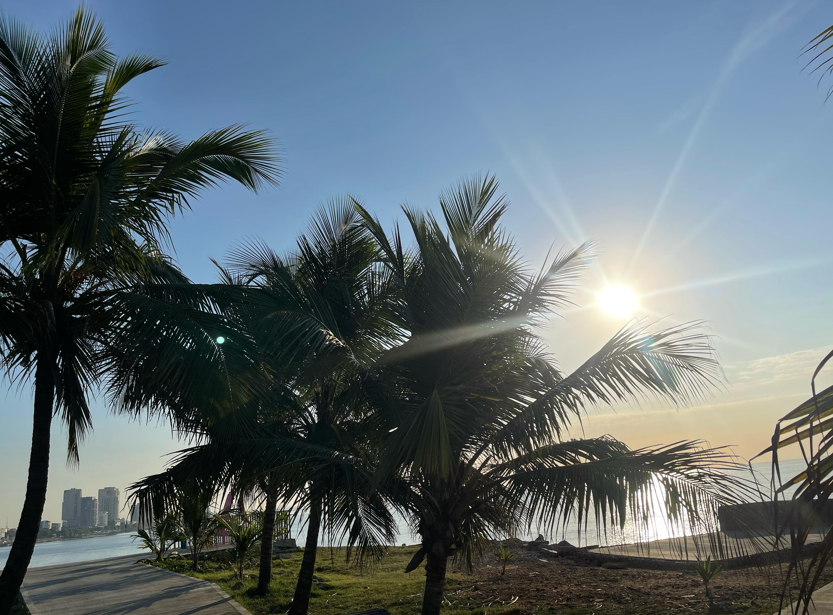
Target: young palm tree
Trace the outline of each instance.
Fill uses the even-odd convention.
[[[187,538],[192,558],[192,570],[197,571],[199,567],[199,558],[204,549],[212,544],[213,540],[220,528],[215,515],[209,511],[216,494],[216,487],[211,483],[204,483],[200,481],[194,481],[180,492],[178,507],[179,526],[182,534]]]
[[[154,518],[148,529],[140,528],[133,537],[141,539],[141,548],[148,549],[155,558],[156,562],[161,562],[169,549],[178,541],[180,536],[179,527],[179,518],[173,513],[163,513]]]
[[[538,328],[552,312],[565,305],[588,257],[586,245],[558,256],[538,274],[531,273],[512,239],[498,226],[508,204],[496,195],[498,185],[494,178],[467,181],[440,197],[444,226],[431,215],[404,208],[417,245],[410,253],[403,247],[398,228],[391,238],[359,204],[365,224],[380,244],[384,259],[401,292],[400,316],[410,338],[377,361],[378,402],[389,435],[378,469],[379,477],[399,476],[405,484],[414,514],[411,520],[423,543],[406,570],[410,571],[427,561],[423,615],[439,614],[449,557],[459,557],[469,565],[485,539],[498,539],[534,524],[552,529],[574,516],[581,526],[592,512],[598,524],[623,524],[630,512],[638,522],[655,503],[674,502],[666,509],[671,521],[697,528],[714,518],[719,503],[733,500],[733,482],[717,470],[731,466],[725,453],[688,442],[634,451],[611,437],[576,440],[567,438],[570,422],[587,406],[625,400],[641,393],[677,401],[705,392],[721,375],[707,339],[686,326],[647,334],[639,323],[626,327],[575,372],[565,376],[552,363]]]
[[[261,539],[263,527],[260,515],[247,514],[244,510],[232,514],[216,515],[218,525],[228,531],[232,544],[230,553],[235,565],[235,577],[242,580],[244,567],[247,559],[257,543]]]
[[[136,412],[147,402],[157,411],[173,403],[188,406],[185,397],[171,398],[144,390],[156,383],[185,382],[203,367],[223,361],[240,349],[223,350],[213,340],[229,328],[205,293],[183,287],[187,281],[164,257],[167,221],[203,190],[228,178],[252,189],[277,180],[276,158],[270,141],[263,134],[234,127],[213,131],[187,144],[166,132],[141,132],[127,119],[121,89],[134,78],[163,65],[150,56],[114,57],[101,24],[84,8],[47,38],[11,19],[0,19],[0,321],[0,350],[4,366],[19,378],[34,377],[34,416],[28,484],[18,532],[0,581],[0,615],[7,615],[22,583],[33,550],[46,495],[52,415],[57,412],[68,428],[68,459],[77,463],[79,442],[92,426],[87,394],[100,383],[115,394],[124,393],[125,410]],[[109,371],[120,364],[125,376],[108,383]],[[225,399],[226,381],[217,379],[216,400]],[[138,367],[135,378],[128,366]]]

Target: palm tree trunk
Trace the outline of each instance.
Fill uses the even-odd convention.
[[[193,571],[198,571],[199,555],[199,546],[198,542],[201,537],[198,535],[194,535],[192,538],[192,557],[193,561],[192,566]]]
[[[277,489],[273,486],[268,486],[266,494],[266,502],[264,514],[264,523],[261,544],[260,560],[257,592],[260,594],[267,594],[271,580],[273,547],[277,499]]]
[[[437,555],[429,551],[427,555],[426,574],[426,582],[422,610],[422,615],[439,615],[444,592],[447,564],[448,557],[445,555]]]
[[[307,531],[307,536],[302,561],[295,592],[290,610],[287,615],[307,615],[313,579],[318,539],[321,517],[321,500],[313,500],[310,505],[310,513]]]
[[[34,414],[31,451],[26,495],[14,542],[10,551],[7,562],[0,578],[0,615],[9,615],[16,601],[35,547],[46,497],[49,465],[50,435],[54,401],[54,383],[49,362],[41,354],[37,361],[35,380]]]

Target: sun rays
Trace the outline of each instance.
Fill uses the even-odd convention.
[[[728,56],[715,79],[677,158],[669,176],[665,183],[644,230],[631,258],[627,271],[632,271],[638,262],[644,248],[649,239],[660,216],[667,204],[669,196],[673,190],[680,174],[698,138],[729,78],[740,64],[765,45],[785,26],[784,19],[795,4],[796,0],[789,0],[759,25],[748,28]]]

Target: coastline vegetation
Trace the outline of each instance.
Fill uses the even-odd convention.
[[[702,397],[723,381],[711,342],[696,323],[662,329],[631,321],[572,373],[560,371],[542,331],[550,317],[565,309],[594,253],[591,245],[572,246],[533,266],[502,224],[510,207],[493,176],[465,179],[441,194],[437,212],[402,207],[405,224],[387,230],[363,204],[348,196],[322,208],[287,253],[253,240],[240,246],[220,265],[216,284],[193,284],[169,256],[168,222],[209,188],[230,180],[254,191],[279,182],[281,161],[270,136],[234,125],[186,143],[166,132],[141,130],[126,118],[122,87],[165,63],[148,55],[114,56],[101,24],[85,7],[45,38],[11,19],[0,19],[0,309],[0,358],[11,378],[34,383],[31,461],[23,510],[0,584],[0,615],[12,613],[34,549],[46,496],[54,415],[67,427],[67,460],[78,463],[80,444],[93,425],[88,398],[101,390],[111,410],[132,417],[161,417],[192,446],[179,452],[165,471],[132,485],[130,497],[144,527],[137,531],[159,567],[216,582],[254,613],[327,614],[380,606],[400,614],[549,613],[637,613],[656,608],[759,614],[778,608],[761,575],[701,565],[702,598],[695,566],[690,573],[607,572],[507,549],[501,542],[537,526],[553,533],[572,522],[595,531],[633,521],[644,531],[654,515],[707,541],[717,560],[728,553],[716,536],[718,507],[747,501],[755,494],[728,450],[691,440],[634,450],[613,437],[573,438],[587,408],[652,397],[677,405]],[[808,507],[822,507],[833,490],[833,388],[814,396],[784,418],[770,449],[776,467],[780,448],[809,441],[808,471],[785,482]],[[825,567],[833,552],[827,543],[815,558],[791,563],[783,591],[797,587],[805,602],[816,585],[831,578]],[[273,558],[277,507],[308,520],[303,551]],[[419,545],[392,549],[397,515],[406,519]],[[233,538],[229,552],[203,553],[221,529]],[[190,560],[164,556],[185,535],[191,546]],[[240,505],[211,515],[211,505],[230,493]],[[319,546],[325,534],[348,546],[333,550]],[[827,44],[833,33],[826,30],[814,45]],[[796,528],[800,547],[810,528]]]
[[[518,554],[501,576],[502,563],[492,548],[471,572],[456,566],[449,570],[442,612],[448,615],[587,615],[603,613],[613,615],[641,615],[659,613],[670,615],[698,614],[767,615],[777,612],[781,592],[778,567],[725,570],[713,580],[710,587],[713,598],[709,600],[693,561],[689,572],[654,570],[624,570],[582,565],[535,550],[531,551],[516,543],[510,546]],[[318,615],[340,615],[379,607],[397,615],[417,615],[421,613],[424,578],[402,574],[402,570],[420,546],[391,547],[385,556],[367,570],[347,561],[345,548],[322,549],[324,555],[316,566],[309,611]],[[169,558],[153,565],[215,583],[254,615],[285,613],[290,606],[303,553],[282,554],[274,559],[274,577],[266,594],[257,592],[257,560],[253,557],[247,563],[242,581],[236,578],[233,563],[224,552],[211,552],[202,560],[200,573],[191,572],[187,558]],[[833,582],[833,574],[825,573],[823,582]]]
[[[180,452],[165,471],[132,485],[130,501],[147,521],[181,506],[190,486],[201,484],[260,502],[278,501],[293,515],[307,516],[307,536],[289,614],[307,614],[318,560],[318,542],[324,531],[347,542],[346,557],[360,565],[374,565],[395,539],[394,514],[404,516],[423,543],[403,569],[404,574],[425,567],[422,614],[435,615],[442,609],[447,572],[454,565],[471,571],[487,544],[535,526],[551,530],[594,517],[597,531],[605,524],[621,526],[630,518],[644,531],[652,513],[711,542],[719,507],[749,495],[747,483],[728,472],[739,468],[725,450],[687,441],[633,451],[615,438],[571,439],[570,428],[588,406],[654,395],[678,404],[704,393],[720,379],[709,341],[694,325],[649,331],[639,322],[630,324],[572,374],[562,374],[551,361],[538,331],[549,316],[566,304],[590,256],[588,245],[560,253],[535,273],[500,224],[509,207],[493,177],[467,179],[440,197],[440,219],[425,211],[403,210],[415,243],[407,247],[397,227],[389,235],[356,200],[341,200],[318,212],[292,252],[283,255],[258,242],[242,245],[220,269],[221,282],[212,291],[245,340],[226,340],[224,346],[253,343],[258,370],[238,372],[230,387],[246,402],[223,414],[207,411],[200,389],[187,392],[196,410],[189,431],[199,443]],[[269,565],[259,571],[260,591],[268,590]],[[710,548],[724,556],[725,543],[713,540]],[[183,396],[167,384],[166,398]],[[260,544],[265,552],[273,542],[267,536]]]

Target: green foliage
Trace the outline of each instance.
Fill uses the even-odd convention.
[[[710,587],[710,582],[723,570],[723,566],[719,564],[715,565],[711,560],[711,556],[707,556],[705,560],[697,559],[696,569],[698,574],[703,582],[707,596],[710,600],[712,597],[712,593]]]
[[[641,323],[629,324],[572,374],[562,374],[552,362],[538,326],[570,301],[570,295],[591,257],[588,245],[555,255],[537,274],[520,256],[517,246],[499,224],[508,207],[494,178],[466,181],[440,197],[441,221],[429,213],[403,208],[416,244],[410,252],[403,245],[397,228],[390,237],[373,217],[360,207],[365,223],[380,244],[384,261],[401,289],[399,313],[409,336],[406,342],[388,350],[378,362],[377,378],[382,387],[380,415],[392,434],[387,437],[379,468],[380,476],[398,475],[407,483],[414,517],[413,525],[422,535],[426,553],[459,554],[468,565],[485,538],[514,533],[518,526],[538,525],[552,529],[575,517],[581,526],[592,512],[598,524],[622,525],[630,513],[637,521],[648,516],[655,500],[675,502],[666,510],[672,523],[686,522],[698,528],[715,521],[717,505],[736,499],[735,482],[716,470],[734,467],[725,453],[688,442],[633,451],[612,437],[570,440],[567,430],[587,406],[619,402],[649,393],[679,403],[701,395],[720,378],[709,340],[689,325],[649,333]]]
[[[781,518],[776,518],[777,530],[781,535],[791,536],[791,560],[784,580],[782,597],[793,599],[790,585],[797,584],[799,589],[794,612],[810,608],[813,593],[818,586],[823,571],[833,557],[833,528],[828,528],[822,546],[808,562],[802,562],[800,556],[818,520],[823,519],[833,488],[833,385],[821,391],[816,391],[816,378],[833,357],[832,350],[817,366],[811,378],[811,397],[779,420],[772,438],[772,444],[758,455],[771,454],[773,474],[780,483],[775,494],[776,499],[786,497],[785,493],[792,489],[790,513]],[[782,476],[779,457],[790,447],[797,447],[806,463],[804,469],[793,476]]]
[[[715,527],[717,507],[743,498],[744,484],[723,472],[736,467],[728,453],[690,441],[635,450],[610,437],[570,440],[569,429],[588,407],[653,395],[680,404],[700,397],[722,377],[708,338],[697,331],[697,323],[652,331],[639,322],[629,324],[572,374],[564,374],[553,364],[539,326],[570,301],[571,294],[591,256],[590,245],[557,254],[537,273],[520,257],[518,247],[499,225],[508,207],[493,178],[464,182],[441,197],[442,219],[408,208],[403,209],[415,241],[412,249],[404,246],[398,227],[389,236],[358,202],[336,204],[317,217],[294,251],[283,257],[258,242],[239,248],[221,273],[226,289],[241,299],[226,304],[227,319],[256,343],[265,385],[231,413],[200,416],[191,429],[207,437],[205,443],[183,452],[167,471],[134,485],[135,498],[148,502],[175,494],[175,485],[196,475],[243,492],[269,477],[281,483],[281,497],[301,509],[321,505],[324,529],[341,532],[364,553],[381,554],[393,531],[392,508],[408,516],[424,544],[405,569],[414,570],[428,557],[458,557],[469,567],[486,541],[534,525],[554,530],[573,520],[582,526],[594,515],[599,533],[609,524],[621,527],[629,516],[643,529],[659,501],[670,523],[705,532]]]
[[[382,608],[398,615],[419,615],[424,577],[403,574],[401,570],[413,553],[414,547],[393,547],[368,572],[346,560],[346,549],[337,547],[333,565],[329,561],[316,567],[310,611],[318,615],[342,615],[375,608]],[[302,558],[302,551],[284,555],[285,559],[274,559],[274,575],[269,592],[262,596],[256,593],[256,566],[244,568],[244,579],[238,581],[235,562],[223,551],[210,552],[209,558],[198,573],[192,572],[187,561],[168,557],[159,567],[216,583],[253,615],[266,615],[272,613],[285,613],[290,606]],[[468,607],[457,602],[444,608],[443,612],[449,615],[483,615],[486,604],[479,606],[492,593],[487,593],[474,604]],[[459,572],[450,572],[448,592],[472,588],[472,578]],[[513,614],[512,607],[502,607],[497,603],[488,608],[489,615]],[[583,610],[571,615],[591,615],[592,609]],[[516,608],[513,615],[519,615]]]
[[[156,519],[150,529],[138,529],[136,535],[132,536],[141,540],[141,548],[149,550],[157,561],[162,561],[165,555],[172,545],[180,539],[179,520],[175,514],[170,513],[162,515]]]
[[[10,255],[0,268],[0,347],[7,367],[29,373],[41,349],[54,361],[60,416],[69,428],[68,455],[77,461],[77,443],[92,426],[87,397],[94,384],[108,385],[111,394],[128,393],[122,380],[101,377],[126,359],[124,342],[145,345],[163,338],[136,338],[147,319],[126,327],[135,310],[153,311],[167,337],[196,334],[195,323],[181,320],[182,312],[165,313],[163,296],[149,297],[143,284],[180,284],[187,281],[165,255],[168,219],[185,209],[206,188],[228,178],[254,189],[276,181],[278,171],[271,141],[263,134],[234,127],[213,131],[187,144],[168,132],[145,132],[129,121],[121,89],[135,78],[165,65],[155,57],[134,55],[119,59],[114,55],[102,25],[89,10],[83,7],[51,35],[45,37],[6,17],[0,23],[0,245]],[[165,362],[154,365],[154,369],[166,369]],[[123,403],[133,409],[129,396]]]
[[[7,16],[0,17],[0,254],[0,367],[21,383],[34,376],[41,411],[54,405],[54,413],[66,428],[68,461],[78,463],[80,443],[93,426],[89,395],[100,389],[116,412],[169,416],[175,428],[192,423],[194,414],[226,408],[239,401],[241,391],[230,389],[229,375],[248,369],[252,360],[246,336],[229,325],[209,290],[192,287],[165,252],[171,246],[168,225],[172,217],[185,211],[207,189],[230,179],[252,190],[277,182],[280,172],[273,142],[265,133],[234,126],[213,130],[188,143],[166,131],[144,129],[132,121],[122,89],[135,79],[164,65],[161,60],[145,55],[116,56],[103,26],[84,5],[49,35],[43,35]],[[49,420],[35,420],[26,510],[41,507],[47,483]],[[18,591],[26,566],[14,562],[0,580],[0,598],[5,603]],[[29,517],[16,538],[17,562],[28,562],[37,534],[26,529],[35,522]],[[196,407],[191,401],[197,388],[210,391],[210,405]],[[215,339],[220,335],[237,342],[220,348]]]
[[[190,489],[181,491],[178,503],[178,515],[180,532],[187,537],[191,554],[193,571],[199,568],[199,558],[204,548],[212,544],[213,540],[220,528],[217,518],[209,509],[215,496],[215,491],[212,485],[202,485],[193,481]]]
[[[232,543],[231,556],[235,564],[235,572],[238,579],[242,579],[245,564],[255,546],[260,541],[263,530],[261,515],[249,515],[242,511],[237,513],[231,513],[215,516],[218,526],[228,531]]]
[[[331,536],[346,536],[360,557],[378,558],[393,539],[395,524],[384,497],[371,488],[374,459],[379,448],[378,423],[373,404],[374,383],[367,379],[368,371],[385,347],[395,343],[401,333],[394,321],[394,284],[378,263],[379,249],[350,200],[341,200],[319,210],[291,253],[280,255],[258,242],[237,247],[221,274],[225,289],[242,293],[226,312],[257,343],[263,375],[257,395],[231,413],[206,415],[190,428],[206,436],[205,443],[183,452],[164,473],[147,477],[131,487],[132,498],[146,509],[157,497],[173,503],[179,487],[198,476],[207,483],[231,485],[236,492],[265,491],[265,484],[277,483],[281,500],[292,504],[298,512],[318,502],[322,509],[324,530]],[[193,398],[209,394],[195,390]]]
[[[501,572],[502,577],[505,573],[506,566],[516,555],[516,553],[507,549],[501,542],[498,545],[498,552],[497,550],[498,557],[502,565]]]
[[[810,57],[804,69],[810,68],[810,74],[819,73],[819,85],[826,75],[833,73],[833,38],[833,26],[830,26],[817,35],[806,45],[802,51],[802,55]],[[833,86],[827,92],[826,99],[829,99],[833,94]]]

